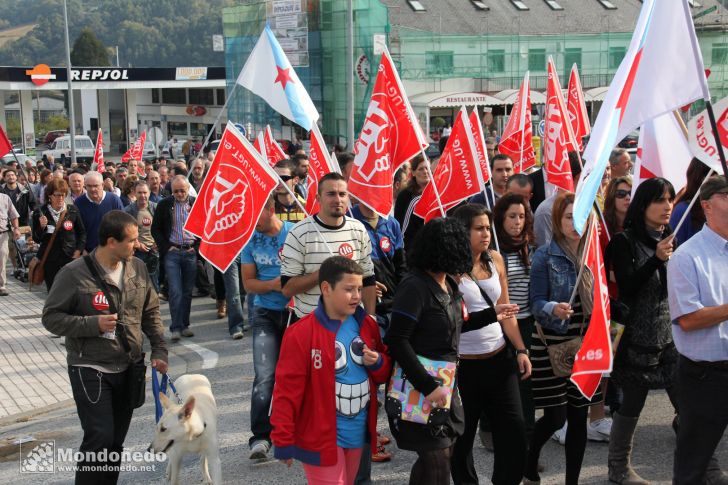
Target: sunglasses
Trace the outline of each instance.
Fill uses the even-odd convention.
[[[631,192],[626,190],[618,189],[620,190],[616,190],[615,195],[615,196],[617,199],[621,199],[632,196],[631,195]]]
[[[295,176],[289,175],[280,175],[281,181],[282,179],[285,183],[286,182],[295,178]]]

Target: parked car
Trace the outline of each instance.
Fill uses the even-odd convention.
[[[638,145],[639,137],[639,130],[633,131],[618,143],[618,146],[622,148],[628,149],[628,151],[632,150],[636,151]]]
[[[143,150],[142,159],[144,161],[154,160],[157,156],[157,151],[154,144],[151,140],[146,140],[144,146]]]
[[[34,165],[36,160],[32,157],[29,156],[22,152],[18,152],[14,150],[15,152],[15,156],[11,153],[7,154],[0,159],[0,164],[5,165],[16,160],[16,156],[18,162],[25,168],[25,162],[28,160],[32,161]]]
[[[55,139],[48,150],[42,152],[43,160],[47,160],[49,154],[54,156],[55,160],[60,162],[65,166],[70,166],[71,162],[71,158],[70,135],[64,135]],[[75,139],[76,161],[90,163],[93,161],[95,148],[93,143],[89,136],[83,135],[76,135]]]
[[[64,135],[66,135],[69,133],[65,130],[54,130],[46,133],[45,137],[44,137],[43,141],[46,145],[50,145],[51,144],[58,138]]]

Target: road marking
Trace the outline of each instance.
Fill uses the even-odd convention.
[[[183,342],[182,345],[197,353],[203,360],[201,368],[204,369],[210,369],[215,368],[218,362],[218,353],[201,346],[197,344],[189,342]]]

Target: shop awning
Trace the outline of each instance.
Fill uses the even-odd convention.
[[[584,94],[585,102],[598,101],[604,101],[606,94],[608,91],[609,87],[598,87],[587,90]]]
[[[514,104],[518,95],[519,89],[507,89],[494,94],[494,96],[502,101],[501,105],[502,104],[510,105]],[[531,104],[546,104],[546,95],[537,91],[531,90],[530,92]]]
[[[436,92],[418,94],[411,97],[410,101],[413,106],[427,106],[431,108],[470,106],[491,106],[504,104],[502,100],[483,93],[471,92],[448,93]]]

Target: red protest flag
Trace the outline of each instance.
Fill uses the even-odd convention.
[[[141,161],[143,158],[143,151],[146,140],[147,133],[144,130],[139,137],[134,143],[130,149],[122,155],[121,160],[122,163],[127,163],[133,159]],[[144,165],[142,164],[137,166],[137,174],[141,177],[146,177],[146,173],[144,171]]]
[[[263,139],[263,132],[259,132],[253,143],[253,146],[259,154],[260,153],[266,159],[264,147],[265,145]]]
[[[367,113],[360,135],[354,146],[355,159],[348,184],[349,193],[381,216],[387,217],[392,210],[393,200],[393,192],[392,188],[395,171],[403,164],[421,152],[428,144],[412,110],[393,62],[386,48],[380,62],[376,79]]]
[[[520,173],[525,171],[536,164],[532,138],[531,104],[530,95],[530,81],[529,72],[526,72],[524,79],[502,135],[498,148],[499,152],[510,157],[514,161],[514,173]]]
[[[338,169],[338,164],[334,164],[327,151],[327,148],[317,124],[313,122],[310,134],[309,167],[308,176],[308,195],[305,206],[305,210],[307,214],[316,214],[319,210],[319,204],[316,198],[318,183],[321,178],[328,173],[335,172],[341,172]]]
[[[566,125],[569,122],[557,73],[552,59],[549,57],[547,96],[545,115],[543,166],[546,173],[548,182],[567,191],[574,192],[574,185],[568,155],[568,149],[569,131]]]
[[[8,138],[6,132],[0,124],[0,157],[1,157],[11,152],[13,148],[12,144]]]
[[[485,142],[483,129],[476,109],[472,111],[469,119],[471,127],[480,168],[481,178],[483,185],[482,189],[484,189],[484,185],[490,180],[490,167]]]
[[[463,106],[458,114],[452,128],[450,136],[439,160],[433,177],[425,188],[420,199],[415,206],[414,213],[426,221],[441,216],[440,205],[446,210],[456,205],[460,202],[481,191],[479,172],[480,168],[477,151],[466,111]]]
[[[272,135],[269,124],[267,125],[263,135],[263,139],[265,150],[265,155],[267,158],[270,165],[273,166],[280,160],[289,158],[280,145],[275,140]]]
[[[228,122],[217,152],[183,229],[201,238],[200,254],[216,268],[224,273],[251,237],[257,222],[269,196],[278,184],[278,179],[274,171],[231,122]]]
[[[96,144],[92,166],[96,165],[95,166],[95,170],[99,172],[104,172],[105,168],[103,152],[103,140],[102,131],[100,128],[98,131]]]
[[[574,64],[571,71],[568,86],[568,95],[567,110],[572,130],[572,133],[578,146],[575,147],[570,144],[569,151],[577,151],[582,152],[584,148],[583,142],[583,138],[591,133],[591,128],[586,107],[582,88],[576,63]]]
[[[572,371],[571,380],[587,399],[591,399],[599,386],[603,374],[612,371],[612,348],[610,332],[610,305],[606,274],[597,228],[597,224],[593,222],[588,233],[586,255],[584,263],[593,276],[594,280],[593,291],[593,306],[590,322],[581,347],[576,355]]]

